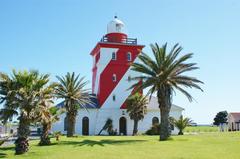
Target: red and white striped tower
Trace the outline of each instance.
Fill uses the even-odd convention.
[[[128,80],[138,74],[130,69],[130,63],[135,62],[137,58],[136,58],[141,51],[144,45],[137,45],[137,39],[129,38],[123,31],[124,27],[124,23],[115,16],[113,20],[108,24],[107,29],[107,33],[95,47],[90,54],[93,56],[93,64],[92,89],[92,93],[96,95],[98,99],[101,109],[110,108],[116,108],[125,109],[125,102],[127,98],[132,92],[134,90],[128,90],[129,87],[137,81]]]

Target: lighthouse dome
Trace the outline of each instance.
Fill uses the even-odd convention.
[[[109,22],[107,28],[107,33],[124,33],[124,23],[120,20],[116,17],[118,16],[115,16],[114,19]]]

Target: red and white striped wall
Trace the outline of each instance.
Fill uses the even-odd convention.
[[[135,82],[128,79],[137,75],[138,74],[130,69],[130,64],[136,61],[138,55],[141,51],[144,46],[142,45],[137,45],[129,44],[118,42],[99,42],[90,54],[93,56],[93,67],[92,72],[93,70],[92,85],[92,93],[96,94],[99,102],[99,104],[102,109],[109,108],[118,108],[125,109],[125,102],[128,96],[132,93],[133,89],[128,90]],[[112,59],[112,53],[115,52],[116,56],[115,60]],[[130,62],[127,57],[130,52],[131,56]],[[116,80],[113,79],[113,76],[115,76]]]

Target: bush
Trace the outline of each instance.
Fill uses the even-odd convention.
[[[62,135],[61,132],[62,131],[55,131],[53,134],[56,139],[56,141],[59,141],[60,136]]]
[[[117,130],[116,129],[114,130],[112,129],[108,131],[109,136],[116,136],[117,134]]]
[[[150,129],[146,131],[146,134],[149,135],[159,135],[160,133],[160,124],[154,124]]]

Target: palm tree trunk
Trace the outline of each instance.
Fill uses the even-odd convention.
[[[133,132],[132,136],[138,135],[137,134],[138,130],[138,120],[134,120],[134,125]]]
[[[18,154],[22,154],[28,151],[29,144],[28,141],[28,136],[30,133],[30,124],[29,120],[25,118],[23,114],[22,114],[19,119],[18,136],[17,140],[15,142],[15,153]]]
[[[169,111],[167,109],[161,108],[161,113],[160,111],[161,116],[160,131],[160,141],[162,141],[167,140],[170,135],[169,130]]]
[[[104,129],[102,128],[98,134],[98,135],[102,135],[101,134]]]
[[[48,136],[50,128],[50,123],[46,123],[42,124],[42,130],[41,141],[40,139],[39,145],[50,145],[51,144],[50,139]]]
[[[178,136],[179,135],[183,135],[183,130],[179,130]]]
[[[67,116],[68,122],[67,133],[67,137],[73,137],[73,136],[75,133],[75,128],[76,120],[76,116],[72,114],[69,113],[67,114],[68,118]]]
[[[162,141],[167,140],[170,135],[169,124],[169,114],[171,106],[171,102],[170,97],[167,91],[164,91],[164,89],[159,89],[162,91],[158,91],[158,100],[160,111],[161,122],[160,125],[160,141]]]

